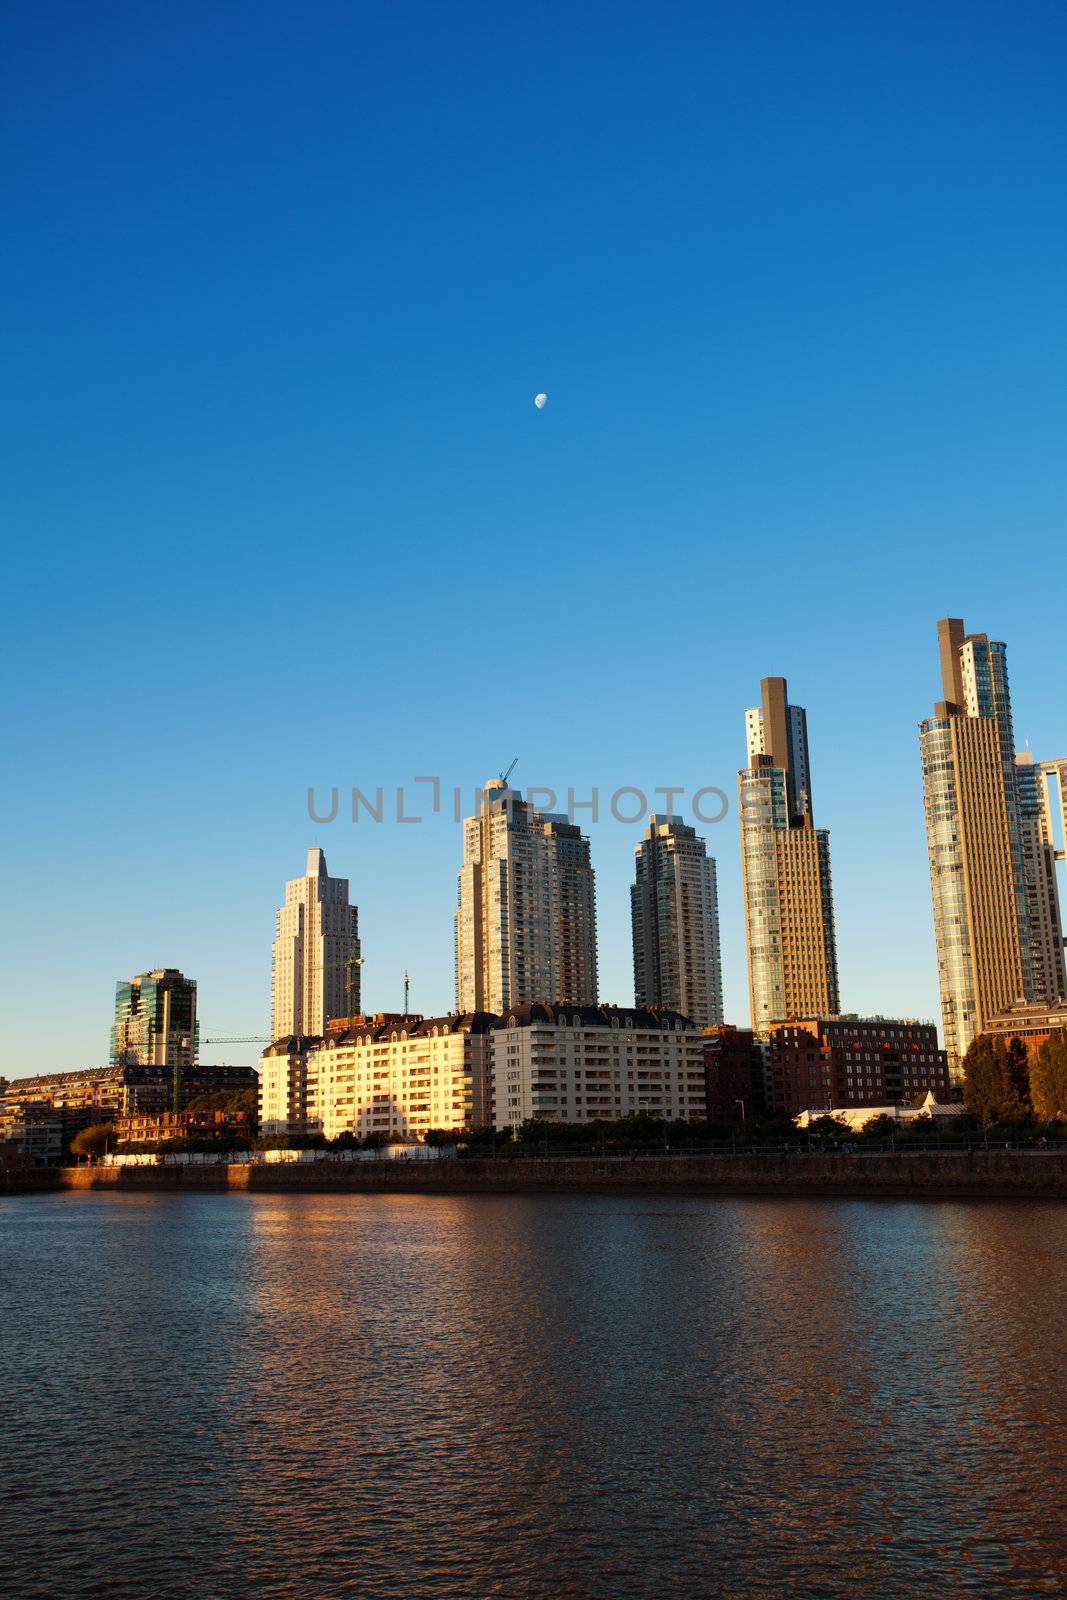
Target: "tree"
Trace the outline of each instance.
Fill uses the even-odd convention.
[[[1016,1038],[1007,1046],[1002,1038],[981,1035],[972,1042],[964,1058],[964,1101],[967,1108],[985,1125],[1022,1120],[1029,1110],[1024,1068],[1025,1048]]]
[[[90,1125],[75,1134],[71,1142],[71,1152],[77,1156],[89,1156],[97,1159],[114,1147],[116,1136],[114,1125],[109,1123]]]
[[[894,1138],[899,1130],[899,1125],[897,1119],[888,1113],[883,1112],[868,1119],[863,1125],[861,1131],[863,1137],[873,1141]]]
[[[1044,1121],[1067,1120],[1067,1031],[1058,1031],[1051,1034],[1031,1056],[1029,1071],[1030,1092],[1035,1116]]]
[[[806,1131],[809,1135],[820,1138],[825,1138],[835,1141],[843,1140],[850,1136],[851,1130],[848,1125],[827,1114],[813,1119],[809,1124]]]

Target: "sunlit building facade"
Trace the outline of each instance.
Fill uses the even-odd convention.
[[[944,1038],[951,1070],[958,1075],[965,1052],[988,1018],[1016,1002],[1036,998],[1019,769],[1016,762],[1005,645],[983,634],[965,635],[963,620],[948,617],[938,623],[943,698],[920,726],[924,802]]]
[[[361,952],[358,934],[358,907],[349,904],[349,880],[329,877],[324,850],[313,848],[308,851],[305,876],[286,882],[284,905],[276,912],[276,930],[272,955],[272,990],[271,1039],[323,1035],[328,1019],[359,1013]]]
[[[323,1039],[280,1039],[260,1060],[260,1117],[264,1133],[321,1133],[330,1140],[346,1132],[365,1139],[370,1133],[419,1140],[430,1130],[455,1131],[484,1125],[488,1114],[489,1037],[495,1019],[478,1015],[431,1018],[381,1013],[330,1024]]]
[[[487,783],[477,815],[464,822],[464,863],[459,875],[458,908],[455,915],[455,954],[457,1009],[460,1013],[499,1012],[514,1004],[559,1000],[575,1004],[597,1003],[597,952],[594,874],[587,837],[564,817],[539,812],[499,780]]]
[[[738,776],[742,863],[751,1019],[753,1028],[762,1033],[775,1022],[807,1015],[834,1015],[840,1008],[837,957],[828,832],[814,827],[806,718],[803,708],[788,704],[785,678],[765,678],[761,684],[761,705],[746,712],[748,765]]]
[[[565,1123],[613,1120],[642,1114],[670,1120],[703,1120],[705,1113],[705,1083],[702,1032],[686,1018],[671,1011],[646,1008],[591,1007],[533,1004],[506,1011],[492,1036],[492,1121],[497,1128],[515,1127],[531,1119]]]

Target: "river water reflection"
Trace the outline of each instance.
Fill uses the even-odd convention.
[[[0,1200],[0,1320],[4,1349],[0,1590],[11,1600],[68,1595],[383,1600],[394,1597],[612,1597],[1056,1596],[1067,1592],[1064,1494],[1066,1206],[1032,1204],[543,1197],[105,1196],[70,1194]]]

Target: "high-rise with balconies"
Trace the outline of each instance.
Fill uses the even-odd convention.
[[[1016,763],[1005,645],[982,634],[966,635],[962,619],[948,617],[938,623],[943,698],[920,726],[924,800],[944,1038],[950,1069],[956,1075],[968,1047],[990,1017],[1018,1001],[1035,999],[1034,967],[1019,769]]]
[[[1016,774],[1019,792],[1021,833],[1030,930],[1034,989],[1037,1000],[1052,1004],[1067,999],[1067,970],[1064,959],[1064,933],[1056,865],[1065,859],[1064,840],[1067,833],[1067,761],[1035,762],[1029,751],[1016,754]]]
[[[464,863],[459,875],[459,896],[455,922],[456,995],[458,1012],[505,1012],[509,1007],[541,1001],[595,1006],[598,998],[595,884],[588,839],[564,817],[540,812],[504,784],[495,780],[486,785],[477,814],[464,822]]]
[[[635,996],[636,1007],[664,1007],[680,1013],[703,1028],[723,1021],[722,980],[715,859],[707,857],[705,841],[678,818],[654,814],[643,839],[635,847],[636,864],[631,896]]]
[[[742,861],[751,1018],[754,1030],[765,1031],[772,1023],[799,1018],[837,1015],[840,1005],[828,832],[814,827],[810,764],[805,710],[788,704],[786,679],[772,676],[761,681],[761,705],[746,711],[748,766],[738,774]]]

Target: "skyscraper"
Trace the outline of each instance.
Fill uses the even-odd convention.
[[[198,1035],[196,1014],[197,985],[176,969],[156,969],[117,983],[110,1055],[112,1065],[190,1068],[195,1063],[198,1052]]]
[[[457,1009],[462,1013],[485,1011],[500,1013],[519,1004],[560,1001],[570,1004],[595,1005],[598,999],[594,877],[588,839],[564,817],[539,812],[501,782],[494,780],[487,784],[477,814],[464,822],[464,863],[460,873],[455,929]]]
[[[292,1036],[324,1036],[327,1019],[360,1012],[360,946],[358,934],[358,908],[349,904],[349,880],[329,877],[324,851],[313,847],[308,852],[305,876],[286,882],[285,902],[276,915],[276,934],[273,947],[271,1039],[276,1040]]]
[[[752,1026],[758,1031],[783,1020],[835,1016],[840,1008],[828,833],[814,826],[805,710],[788,704],[786,679],[773,677],[761,681],[761,705],[746,712],[748,764],[738,775],[744,897]]]
[[[1056,789],[1061,828],[1067,813],[1067,762],[1035,762],[1029,752],[1016,754],[1016,774],[1019,791],[1020,815],[1035,998],[1050,1003],[1067,999],[1067,973],[1065,969],[1063,926],[1057,879],[1057,860],[1064,860],[1064,851],[1057,848],[1055,812],[1052,789]]]
[[[707,857],[705,842],[692,828],[673,817],[653,815],[643,839],[635,848],[636,870],[631,895],[635,996],[636,1007],[662,1006],[678,1012],[704,1028],[723,1021],[722,981],[715,859]]]
[[[948,617],[938,623],[943,698],[919,726],[925,810],[944,1036],[951,1071],[957,1074],[962,1057],[987,1018],[1017,1001],[1035,998],[1019,768],[1016,764],[1005,646],[983,634],[965,635],[963,620]]]

